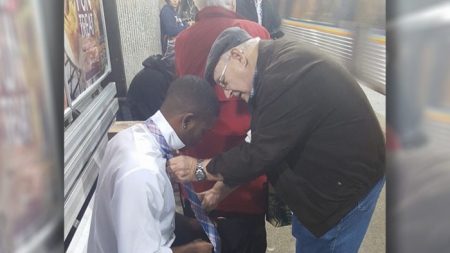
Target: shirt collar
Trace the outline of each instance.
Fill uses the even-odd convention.
[[[186,146],[185,145],[177,135],[173,128],[171,126],[162,113],[158,110],[151,118],[157,127],[158,127],[167,143],[173,150],[177,150],[182,148]]]

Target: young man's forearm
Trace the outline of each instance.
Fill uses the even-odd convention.
[[[172,247],[171,249],[173,253],[211,253],[212,251],[212,245],[209,243],[204,241],[198,240],[197,240],[181,246]]]

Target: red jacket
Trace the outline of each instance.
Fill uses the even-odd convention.
[[[254,22],[241,19],[237,14],[222,7],[206,7],[197,14],[195,24],[182,32],[177,36],[175,46],[175,62],[177,75],[181,76],[189,74],[195,75],[203,77],[207,57],[213,43],[220,33],[227,28],[232,27],[239,27],[247,31],[251,36],[263,39],[270,39],[270,35],[265,28]],[[248,110],[247,104],[243,101],[236,98],[226,99],[223,91],[220,87],[215,85],[216,94],[220,102],[220,112],[219,117],[215,125],[202,139],[197,145],[186,150],[184,153],[198,158],[211,158],[235,146],[244,140],[246,134],[250,127],[250,116]],[[266,176],[264,175],[240,187],[223,200],[216,210],[241,213],[260,214],[265,212],[266,198],[263,190],[263,186],[266,181]],[[205,182],[203,183],[195,183],[194,186],[197,192],[201,192],[212,187],[213,182]]]

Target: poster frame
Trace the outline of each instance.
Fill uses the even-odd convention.
[[[110,74],[112,69],[111,66],[111,62],[109,48],[108,36],[106,27],[105,16],[104,11],[103,0],[99,0],[100,6],[100,10],[101,14],[102,28],[104,32],[105,45],[106,49],[106,54],[107,62],[104,73],[93,83],[82,92],[79,96],[72,100],[68,92],[68,83],[64,74],[64,83],[67,95],[68,107],[64,111],[64,118],[70,118],[69,114],[73,113],[75,111],[81,112],[83,108],[89,104],[92,99],[88,99],[94,97],[93,95],[100,87],[101,82]]]

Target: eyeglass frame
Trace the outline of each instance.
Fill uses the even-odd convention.
[[[241,97],[242,93],[243,92],[237,92],[237,94],[232,94],[236,91],[234,91],[226,86],[228,86],[228,83],[225,83],[224,80],[224,75],[228,66],[228,65],[230,62],[230,58],[229,58],[222,71],[222,72],[217,81],[217,85],[218,85],[225,91],[232,91],[231,96]]]
[[[230,61],[229,58],[223,69],[220,76],[219,77],[217,81],[217,84],[225,90],[230,90],[227,87],[228,84],[225,84],[224,81],[224,75],[229,64]]]

